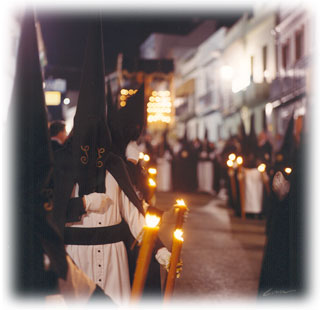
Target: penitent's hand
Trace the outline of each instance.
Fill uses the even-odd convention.
[[[107,194],[103,193],[92,193],[88,195],[84,195],[83,199],[84,201],[85,210],[88,212],[93,212],[102,213],[106,211],[108,207],[112,204],[112,201]]]
[[[283,175],[279,170],[275,175],[273,179],[272,186],[273,191],[275,192],[280,201],[282,201],[287,195],[290,189],[290,182],[285,179]]]
[[[155,257],[159,264],[163,266],[164,268],[168,269],[169,263],[170,265],[171,252],[168,251],[166,247],[163,247],[159,249],[156,254]]]

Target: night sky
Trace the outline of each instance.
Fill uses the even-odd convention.
[[[224,25],[231,26],[247,9],[242,8],[236,11],[223,10],[208,12],[205,14],[196,12],[176,15],[175,16],[170,12],[163,13],[156,15],[149,12],[142,14],[130,13],[118,13],[108,14],[102,11],[102,16],[106,73],[113,72],[116,67],[117,55],[121,52],[127,57],[139,57],[139,47],[148,36],[154,32],[185,35],[189,33],[204,20],[209,19],[217,21],[217,28]],[[40,23],[47,54],[48,64],[46,70],[46,78],[50,77],[59,78],[67,78],[68,82],[68,88],[77,89],[80,82],[81,71],[84,55],[88,22],[93,15],[84,15],[84,13],[74,13],[59,11],[50,12],[46,11],[39,11],[37,16]]]

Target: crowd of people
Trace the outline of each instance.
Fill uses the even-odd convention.
[[[221,195],[224,191],[238,216],[240,208],[239,200],[231,195],[228,159],[231,153],[243,156],[243,168],[255,170],[261,161],[267,165],[271,191],[264,190],[268,207],[268,240],[261,274],[260,291],[271,288],[298,290],[297,285],[301,283],[300,264],[301,242],[296,237],[301,235],[301,168],[301,140],[298,128],[293,140],[293,117],[290,122],[281,149],[274,152],[264,134],[260,135],[258,144],[252,124],[250,135],[246,135],[242,124],[240,135],[217,145],[210,143],[206,132],[204,141],[188,141],[186,132],[182,139],[173,144],[168,142],[168,131],[164,132],[160,143],[155,147],[148,135],[142,136],[146,119],[144,101],[144,84],[128,99],[125,108],[117,109],[113,101],[109,81],[106,97],[101,20],[90,23],[79,97],[73,129],[67,137],[64,123],[59,121],[48,124],[43,92],[43,83],[37,45],[34,17],[30,14],[24,18],[19,48],[12,103],[10,109],[10,122],[15,126],[13,138],[14,169],[13,186],[18,194],[14,200],[17,233],[16,270],[16,290],[22,294],[31,293],[54,299],[80,298],[88,301],[95,297],[103,298],[111,303],[122,305],[129,303],[137,255],[147,212],[161,216],[162,212],[153,205],[154,190],[148,186],[148,173],[139,160],[141,150],[150,156],[150,163],[158,168],[157,183],[159,191],[197,191]],[[160,267],[168,268],[171,254],[158,237],[154,248],[144,292],[156,298],[161,296]],[[269,267],[274,264],[280,268],[272,273]],[[241,174],[238,168],[233,166],[234,173]],[[291,172],[287,173],[284,168],[290,168]]]
[[[303,115],[295,117],[293,112],[287,123],[287,129],[283,136],[277,135],[272,143],[266,127],[258,136],[256,135],[254,115],[251,116],[250,133],[246,134],[243,122],[240,123],[238,135],[231,136],[225,141],[220,141],[216,144],[208,141],[208,135],[207,130],[203,141],[196,139],[190,142],[187,138],[187,131],[182,139],[169,141],[166,129],[159,143],[153,146],[148,135],[141,143],[139,148],[151,156],[151,165],[158,168],[158,191],[170,191],[203,192],[228,201],[228,205],[232,208],[236,217],[266,219],[266,230],[267,240],[261,272],[259,288],[259,296],[273,296],[282,291],[293,294],[302,293],[305,282],[303,268],[304,252],[304,229],[303,225],[306,211],[304,197],[305,168],[302,164],[305,162],[306,126]]]

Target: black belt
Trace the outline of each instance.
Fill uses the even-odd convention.
[[[103,227],[84,228],[80,227],[65,227],[64,232],[64,243],[70,245],[98,245],[109,244],[118,242],[126,240],[127,234],[127,229],[128,227],[126,222],[123,220],[119,224]]]

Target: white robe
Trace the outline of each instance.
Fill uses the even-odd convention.
[[[167,192],[171,190],[172,188],[171,166],[171,162],[172,158],[169,151],[166,150],[163,157],[157,159],[157,190],[160,191]]]
[[[78,267],[84,271],[95,283],[99,285],[110,298],[117,304],[124,305],[129,302],[131,292],[127,254],[123,241],[115,243],[102,245],[66,245],[67,252],[72,258]],[[120,223],[123,218],[128,224],[132,234],[136,239],[144,226],[144,217],[129,200],[111,174],[107,170],[106,175],[106,193],[112,201],[111,205],[107,209],[105,213],[89,212],[82,217],[81,222],[73,223],[67,226],[78,227],[99,227],[115,225]]]
[[[203,192],[212,193],[213,191],[213,164],[211,160],[206,160],[204,161],[199,161],[197,165],[197,169],[198,187],[198,191]],[[207,156],[207,152],[201,152],[200,154],[200,158],[206,158]]]
[[[244,170],[245,196],[245,212],[248,213],[253,213],[257,214],[262,212],[263,192],[263,182],[261,173],[255,168],[247,169],[246,167]]]

